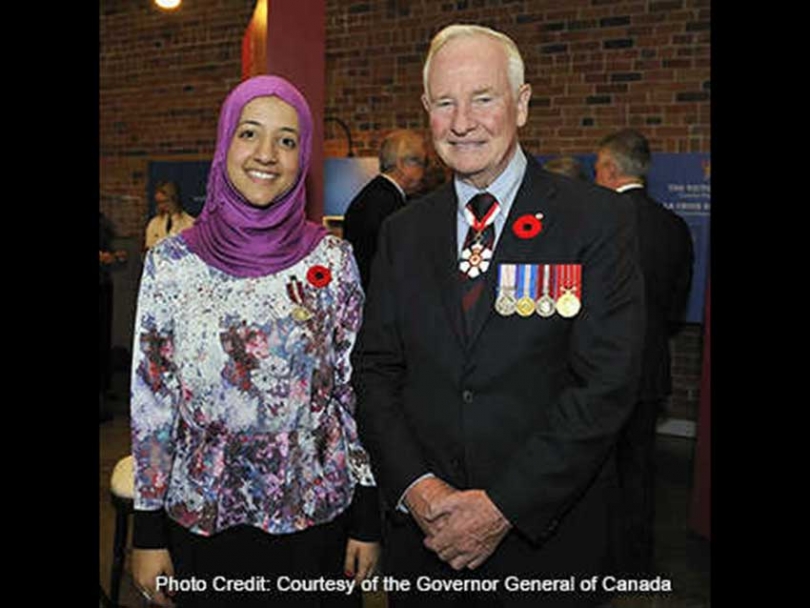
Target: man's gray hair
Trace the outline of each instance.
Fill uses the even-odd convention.
[[[428,81],[429,69],[434,56],[447,42],[460,37],[487,36],[501,43],[507,56],[507,74],[514,98],[517,98],[520,86],[524,84],[524,63],[518,48],[512,39],[502,33],[487,27],[470,24],[453,24],[444,28],[433,37],[423,68],[423,85],[425,94],[429,99]]]
[[[599,149],[607,151],[623,176],[643,178],[647,173],[651,163],[651,155],[648,141],[641,133],[633,129],[625,129],[605,137],[599,144]]]

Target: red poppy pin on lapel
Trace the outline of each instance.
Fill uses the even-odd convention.
[[[332,280],[330,269],[321,265],[316,265],[309,268],[306,275],[307,280],[313,287],[320,288],[327,286]]]
[[[512,230],[517,237],[523,239],[528,239],[536,237],[542,230],[542,223],[543,213],[538,213],[534,215],[526,214],[521,216],[512,224]]]

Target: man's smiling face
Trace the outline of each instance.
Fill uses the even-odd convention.
[[[501,43],[486,35],[458,37],[450,40],[434,55],[429,67],[428,90],[423,97],[423,103],[430,116],[430,123],[435,149],[444,162],[464,180],[482,189],[496,179],[508,164],[517,146],[517,129],[526,123],[531,88],[526,84],[519,87],[516,99],[508,77],[507,53]]]

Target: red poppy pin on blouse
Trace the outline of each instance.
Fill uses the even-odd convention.
[[[332,280],[330,269],[321,265],[316,265],[309,268],[306,275],[307,280],[313,287],[320,288],[327,286]]]
[[[538,213],[534,215],[526,214],[521,216],[512,224],[512,230],[517,237],[523,239],[528,239],[536,237],[542,230],[542,223],[543,213]]]

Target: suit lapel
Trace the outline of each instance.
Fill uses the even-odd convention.
[[[525,175],[514,201],[499,238],[491,265],[485,276],[486,283],[476,308],[467,348],[472,349],[490,317],[495,314],[494,305],[497,293],[498,268],[501,263],[508,263],[523,260],[527,263],[531,261],[531,252],[537,248],[536,239],[543,239],[543,231],[535,237],[526,239],[517,237],[513,230],[514,222],[522,216],[542,213],[543,230],[547,230],[554,222],[554,208],[556,204],[556,189],[551,181],[545,176],[534,158],[527,154],[527,166]]]
[[[463,348],[465,343],[461,301],[462,296],[458,274],[457,245],[456,241],[457,225],[456,219],[457,211],[457,199],[452,181],[443,187],[448,190],[438,199],[439,211],[430,223],[425,227],[425,231],[431,233],[428,241],[432,246],[430,257],[439,295],[459,346]]]

